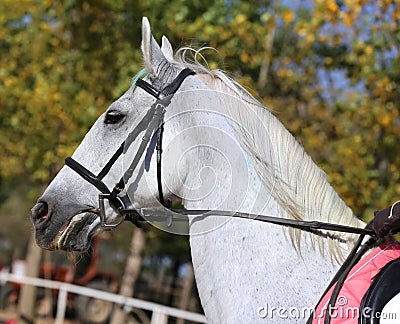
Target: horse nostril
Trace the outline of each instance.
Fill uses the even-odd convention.
[[[48,216],[48,206],[46,202],[40,201],[42,202],[38,202],[31,210],[31,215],[30,215],[33,222],[33,223],[37,223],[45,220]]]

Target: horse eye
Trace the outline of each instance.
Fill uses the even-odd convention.
[[[126,115],[119,113],[121,112],[115,111],[110,111],[106,113],[104,121],[105,124],[116,124],[120,122],[125,116]]]

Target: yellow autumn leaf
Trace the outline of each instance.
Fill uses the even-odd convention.
[[[290,24],[294,19],[295,15],[293,11],[287,10],[286,9],[282,16],[283,19],[286,24]]]
[[[339,8],[336,2],[337,1],[331,0],[329,0],[326,2],[326,6],[330,12],[336,14],[338,12]]]
[[[373,47],[371,45],[367,45],[365,49],[365,55],[366,53],[369,57],[372,53],[373,55]]]
[[[247,18],[244,14],[239,14],[235,17],[235,21],[237,24],[241,24],[245,22],[246,22]]]

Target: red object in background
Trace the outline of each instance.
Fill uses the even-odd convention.
[[[76,265],[70,264],[62,264],[55,262],[49,262],[42,264],[40,271],[40,278],[69,283],[112,292],[116,292],[118,287],[118,281],[115,275],[111,272],[104,271],[99,265],[100,251],[101,246],[106,247],[106,243],[107,239],[95,237],[91,249],[90,258],[80,259]],[[101,311],[93,306],[94,300],[88,297],[72,294],[68,294],[67,309],[69,308],[84,322],[106,323],[112,311],[112,303],[102,301],[100,307]],[[11,306],[16,307],[18,301],[21,285],[17,283],[10,283],[2,286],[0,293],[0,308],[5,309]],[[44,315],[40,309],[45,305],[43,312],[50,313],[56,308],[58,290],[47,290],[47,294],[43,288],[38,288],[37,295],[37,308],[38,314]],[[25,260],[16,260],[13,265],[13,273],[24,275],[26,264]],[[19,323],[14,319],[4,322],[10,324]],[[93,309],[92,313],[88,310]]]

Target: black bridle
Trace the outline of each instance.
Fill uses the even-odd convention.
[[[120,196],[121,192],[125,189],[125,185],[131,177],[137,166],[153,135],[157,132],[157,178],[159,197],[160,202],[166,207],[170,207],[170,204],[165,202],[162,188],[161,177],[161,154],[164,116],[173,96],[187,77],[196,73],[189,69],[183,69],[171,83],[159,91],[146,81],[139,79],[136,81],[136,85],[157,99],[126,139],[120,146],[97,176],[71,157],[65,158],[65,164],[80,175],[84,179],[94,186],[101,192],[99,195],[99,205],[100,225],[104,231],[113,228],[119,225],[125,218],[129,220],[141,228],[139,220],[143,219],[139,213],[133,209],[129,199],[126,195]],[[144,133],[138,149],[129,167],[111,191],[102,180],[108,173],[114,164],[124,151],[143,131]],[[119,223],[108,224],[106,220],[105,204],[104,200],[108,200],[110,206],[122,216],[124,216]]]
[[[131,203],[126,195],[121,195],[126,183],[130,179],[138,164],[153,135],[157,135],[156,149],[157,153],[157,181],[159,201],[167,210],[163,212],[169,212],[181,215],[206,216],[210,215],[227,216],[258,220],[288,227],[292,227],[319,235],[339,239],[339,238],[322,232],[322,230],[357,234],[372,235],[373,230],[316,221],[305,221],[248,213],[217,210],[188,210],[172,209],[170,201],[165,201],[162,186],[161,176],[162,150],[162,142],[164,126],[164,114],[174,95],[188,76],[195,75],[194,71],[186,68],[182,70],[172,82],[159,91],[149,83],[141,79],[136,80],[136,85],[157,99],[155,102],[102,169],[97,176],[71,157],[65,158],[65,163],[87,181],[96,187],[101,193],[99,194],[100,226],[104,229],[114,228],[121,223],[107,225],[104,204],[104,200],[108,200],[109,204],[120,214],[140,227],[140,221],[145,219],[141,216],[154,214],[159,215],[164,213],[158,209],[141,209],[140,213],[133,208]],[[129,167],[111,191],[102,180],[108,173],[116,161],[123,153],[125,148],[129,146],[144,131],[142,140],[136,153]]]
[[[164,125],[164,116],[167,108],[172,98],[187,77],[196,74],[192,70],[184,68],[170,84],[160,90],[156,89],[149,83],[141,79],[136,80],[136,85],[157,99],[155,102],[99,173],[97,176],[71,157],[65,158],[65,164],[100,191],[99,198],[99,205],[100,225],[103,230],[114,228],[126,219],[132,222],[137,226],[141,227],[140,222],[150,218],[155,214],[154,218],[166,218],[171,223],[175,214],[189,216],[205,217],[209,215],[218,216],[225,216],[255,220],[298,229],[318,235],[343,241],[341,237],[322,231],[329,231],[359,234],[360,236],[355,246],[327,289],[336,283],[336,287],[329,303],[333,307],[341,287],[348,273],[365,251],[376,243],[376,239],[372,238],[362,246],[365,235],[374,236],[374,232],[370,229],[328,223],[316,221],[306,221],[282,218],[271,216],[240,212],[216,210],[193,210],[173,209],[169,200],[165,201],[163,191],[161,178],[162,144]],[[121,195],[127,182],[133,174],[153,135],[157,135],[156,149],[157,153],[157,181],[159,201],[165,208],[164,210],[143,208],[139,212],[133,208],[129,198],[125,195]],[[129,167],[116,185],[110,190],[102,180],[108,173],[116,161],[123,153],[125,148],[135,141],[141,133],[144,133],[138,149]],[[123,217],[119,223],[107,224],[104,200],[109,202],[110,206]],[[329,323],[331,317],[327,315],[324,323]],[[311,323],[311,319],[306,323]]]
[[[97,176],[71,157],[65,158],[65,164],[77,173],[84,179],[94,186],[101,192],[99,195],[99,205],[100,225],[103,230],[111,229],[117,226],[126,219],[134,223],[136,226],[141,227],[139,221],[143,219],[139,213],[132,208],[129,198],[125,195],[120,195],[125,188],[125,185],[131,177],[137,166],[153,135],[157,132],[157,178],[159,197],[160,202],[166,207],[171,207],[165,203],[161,180],[161,159],[162,137],[164,129],[164,117],[166,109],[171,102],[172,97],[178,90],[184,80],[190,75],[196,74],[191,69],[183,69],[171,83],[159,91],[149,83],[141,79],[136,80],[136,85],[157,99],[132,131],[99,173]],[[111,169],[114,164],[124,151],[143,131],[144,133],[138,149],[130,165],[116,185],[111,191],[103,181],[103,179]],[[111,207],[119,213],[123,217],[119,223],[107,224],[104,200],[108,200]]]

